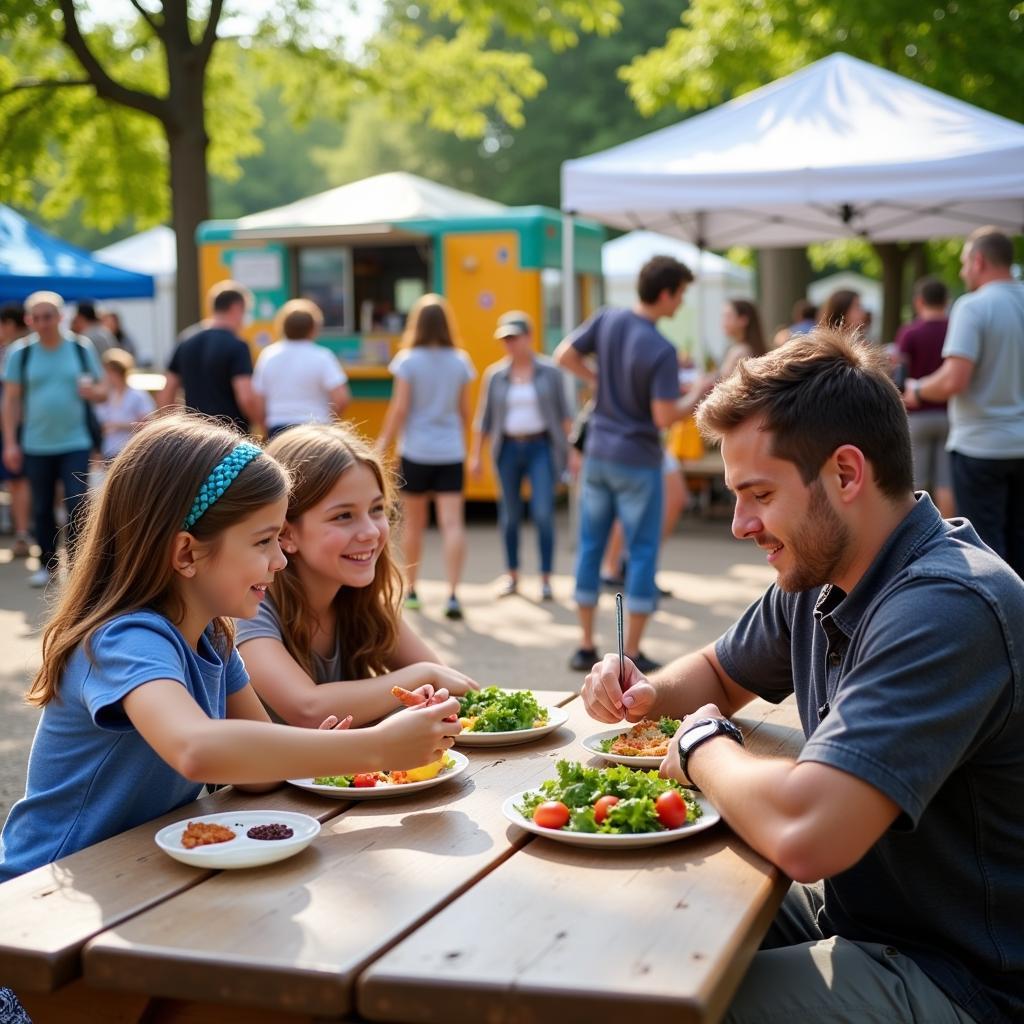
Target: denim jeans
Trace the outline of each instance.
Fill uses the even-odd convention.
[[[63,484],[67,521],[66,539],[69,559],[72,555],[80,526],[78,519],[79,508],[88,488],[89,450],[82,450],[50,455],[24,455],[25,473],[30,485],[35,539],[41,548],[40,565],[54,570],[58,539],[58,533],[54,510],[57,480]]]
[[[623,527],[627,565],[625,585],[626,606],[631,613],[648,614],[655,610],[657,599],[655,573],[661,535],[663,492],[662,467],[639,467],[617,462],[587,457],[582,468],[579,507],[579,541],[576,568],[575,601],[584,608],[597,605],[600,586],[600,565],[613,522],[618,519]]]
[[[1019,576],[1024,577],[1024,458],[988,459],[970,457],[955,451],[951,453],[954,494],[958,515],[969,519],[981,539],[1007,562]]]
[[[538,533],[541,574],[549,574],[553,567],[554,537],[554,491],[555,487],[554,464],[551,443],[545,439],[524,441],[505,438],[502,443],[496,465],[500,484],[499,521],[505,547],[507,568],[511,571],[519,570],[519,530],[523,513],[521,490],[524,477],[529,479],[531,492],[529,502],[530,514]]]

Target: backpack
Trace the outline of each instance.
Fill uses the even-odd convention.
[[[85,408],[85,421],[91,444],[92,449],[98,451],[102,449],[103,431],[91,402],[85,399],[81,399]],[[20,381],[22,392],[22,419],[24,422],[24,410],[27,404],[27,371],[30,353],[37,341],[33,341],[25,346],[22,356],[20,370]],[[71,339],[74,345],[82,373],[92,375],[88,362],[85,346],[75,339]]]

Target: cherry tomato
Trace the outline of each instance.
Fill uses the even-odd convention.
[[[535,823],[544,828],[560,829],[567,825],[570,819],[570,810],[564,803],[556,801],[548,801],[537,806],[533,813],[533,819]]]
[[[376,786],[377,780],[375,773],[359,773],[354,776],[353,781],[353,787],[358,788],[370,788]]]
[[[687,817],[687,807],[681,794],[674,788],[661,794],[655,801],[656,811],[660,822],[665,828],[672,829],[680,827],[686,823]]]
[[[607,817],[611,808],[619,802],[619,798],[612,795],[606,795],[599,798],[594,805],[594,813],[595,821],[599,824],[603,823]]]

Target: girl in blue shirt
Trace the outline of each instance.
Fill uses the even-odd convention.
[[[275,575],[287,564],[278,542],[288,502],[289,474],[278,462],[227,429],[200,417],[165,417],[140,430],[113,462],[103,488],[89,511],[76,562],[43,640],[43,661],[27,697],[43,710],[29,760],[26,794],[13,808],[0,838],[0,881],[72,853],[196,799],[204,783],[231,783],[262,791],[284,778],[414,768],[440,758],[460,726],[443,719],[458,713],[458,701],[443,690],[424,692],[429,703],[399,713],[370,728],[348,732],[349,719],[327,718],[318,731],[271,723],[233,646],[232,617],[254,617]]]

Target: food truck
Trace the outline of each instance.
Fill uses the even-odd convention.
[[[273,318],[284,301],[298,296],[314,300],[325,313],[320,342],[336,354],[349,377],[353,399],[344,416],[373,437],[379,432],[393,383],[387,368],[398,347],[407,312],[422,294],[432,291],[444,295],[452,308],[458,342],[469,354],[479,374],[505,353],[493,336],[498,316],[511,309],[523,310],[533,318],[538,349],[550,353],[561,337],[562,275],[562,220],[560,212],[540,206],[508,207],[405,173],[389,173],[344,186],[278,208],[231,221],[207,221],[198,228],[202,291],[229,277],[250,288],[254,297],[253,318],[245,333],[255,353],[274,340]],[[574,224],[576,310],[584,317],[600,303],[602,227],[579,219]],[[489,471],[479,480],[467,480],[467,498],[489,500],[495,498],[495,484]],[[472,388],[475,408],[480,381],[479,375]]]

